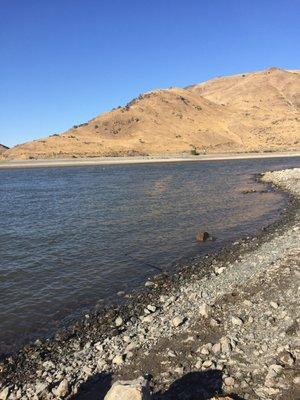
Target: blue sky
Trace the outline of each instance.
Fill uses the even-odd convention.
[[[64,130],[75,124],[82,123],[100,113],[122,104],[144,91],[172,86],[184,86],[217,76],[262,69],[271,66],[293,69],[300,69],[300,0],[122,0],[0,0],[0,142],[10,146]]]

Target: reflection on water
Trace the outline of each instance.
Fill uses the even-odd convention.
[[[0,345],[3,352],[11,348],[13,344],[20,344],[39,335],[51,333],[56,327],[77,317],[100,301],[114,299],[117,292],[121,290],[127,291],[137,287],[149,276],[157,272],[151,265],[172,271],[174,264],[184,262],[190,258],[211,250],[237,237],[255,234],[261,227],[271,223],[278,217],[278,210],[283,206],[283,196],[277,193],[259,192],[245,194],[241,192],[248,188],[261,190],[264,186],[253,181],[250,174],[299,165],[299,158],[280,159],[216,161],[189,163],[124,165],[6,170],[1,170],[0,269]],[[200,244],[195,241],[195,235],[198,230],[207,230],[218,238],[217,242]]]

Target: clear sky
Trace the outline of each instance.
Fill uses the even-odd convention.
[[[144,91],[172,86],[184,86],[218,76],[262,69],[271,66],[293,69],[300,69],[300,0],[83,0],[0,0],[0,142],[10,146],[61,131],[87,120],[102,112],[123,104]]]

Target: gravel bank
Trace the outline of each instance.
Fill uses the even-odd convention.
[[[262,180],[277,185],[293,194],[293,206],[285,217],[285,222],[273,227],[262,236],[244,241],[237,242],[229,249],[222,251],[215,257],[209,257],[201,263],[184,268],[175,277],[161,275],[146,283],[145,292],[134,296],[125,305],[108,309],[94,315],[87,315],[84,321],[61,333],[51,340],[39,341],[20,350],[15,356],[5,359],[1,365],[1,380],[0,399],[48,399],[61,398],[84,399],[101,399],[114,379],[133,379],[146,373],[150,374],[155,399],[208,399],[214,395],[233,393],[243,399],[296,399],[299,395],[299,338],[300,220],[299,206],[300,186],[300,168],[264,174]]]

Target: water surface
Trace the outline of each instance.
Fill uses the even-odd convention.
[[[263,227],[275,221],[284,203],[284,195],[275,192],[242,194],[242,190],[250,188],[263,189],[263,185],[254,183],[251,174],[268,170],[299,166],[299,158],[275,158],[271,159],[209,161],[205,162],[45,168],[0,170],[0,216],[0,352],[6,352],[41,335],[50,335],[59,326],[68,323],[103,301],[113,301],[120,290],[128,291],[141,286],[146,278],[157,273],[156,267],[172,271],[176,265],[242,236],[253,235]],[[199,244],[194,240],[197,230],[207,230],[219,239],[214,243]]]

